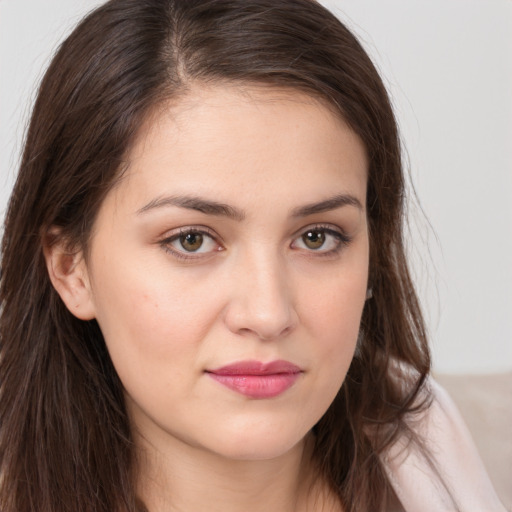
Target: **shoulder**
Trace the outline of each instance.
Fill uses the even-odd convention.
[[[423,448],[405,438],[399,439],[382,457],[386,472],[394,491],[407,512],[453,512],[457,511],[464,512],[505,512],[505,509],[498,499],[468,430],[456,406],[444,389],[432,379],[428,379],[427,390],[433,395],[430,407],[411,423],[411,427],[423,441]]]

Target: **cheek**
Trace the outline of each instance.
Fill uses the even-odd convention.
[[[130,400],[145,413],[141,416],[154,418],[155,422],[162,425],[173,424],[164,412],[172,405],[173,410],[183,403],[192,403],[197,392],[197,382],[203,372],[202,345],[217,315],[214,302],[204,299],[210,295],[207,290],[200,290],[195,286],[186,293],[181,294],[177,291],[190,284],[176,279],[163,279],[163,272],[150,272],[148,268],[145,272],[132,274],[111,274],[108,282],[103,282],[101,301],[101,314],[98,319],[112,362]]]
[[[318,288],[315,293],[304,294],[303,310],[308,312],[303,314],[303,322],[310,335],[312,351],[315,355],[318,371],[315,376],[315,386],[324,390],[326,399],[324,405],[325,409],[334,398],[342,384],[353,358],[359,333],[361,317],[365,302],[366,292],[366,271],[364,266],[360,269],[325,281],[323,289]]]
[[[334,351],[340,350],[343,345],[355,343],[358,334],[362,312],[365,303],[367,280],[367,275],[364,268],[357,272],[340,275],[335,275],[323,282],[323,286],[313,287],[309,286],[309,292],[301,291],[303,316],[305,327],[312,331],[316,331],[318,336],[326,341],[326,347]]]
[[[102,284],[96,288],[95,301],[98,321],[115,367],[123,381],[129,378],[131,372],[143,374],[151,381],[161,367],[167,366],[169,374],[183,373],[183,369],[192,367],[195,352],[217,315],[216,302],[208,299],[212,294],[208,290],[192,284],[156,266],[142,268],[136,265],[123,262],[123,265],[105,267],[95,272],[95,281]]]

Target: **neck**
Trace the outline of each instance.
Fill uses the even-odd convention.
[[[319,484],[313,471],[312,454],[313,439],[309,437],[282,455],[271,460],[232,460],[180,443],[175,443],[163,452],[139,438],[139,475],[138,488],[140,496],[150,512],[239,512],[265,512],[276,510],[283,512],[311,512],[318,510],[329,512],[340,511],[340,506],[324,486]]]

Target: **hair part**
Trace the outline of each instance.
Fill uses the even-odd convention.
[[[388,487],[379,456],[401,434],[417,439],[408,426],[408,416],[426,406],[419,394],[430,368],[430,357],[421,313],[406,263],[402,226],[404,222],[404,180],[398,131],[388,96],[376,69],[357,40],[338,19],[314,1],[298,0],[111,0],[87,16],[59,48],[41,83],[26,138],[20,170],[8,208],[2,245],[2,271],[0,287],[0,508],[4,512],[44,510],[50,512],[139,512],[145,509],[135,496],[136,454],[122,389],[96,321],[79,321],[65,307],[50,282],[43,255],[43,245],[65,240],[71,250],[86,250],[101,202],[125,171],[127,155],[143,123],[163,105],[181,100],[193,84],[254,84],[297,90],[326,101],[360,137],[368,153],[367,213],[370,237],[370,284],[374,294],[364,307],[358,350],[339,395],[314,429],[316,436],[315,454],[321,473],[349,512],[382,511]]]

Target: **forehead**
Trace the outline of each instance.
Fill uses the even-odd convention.
[[[151,199],[157,192],[189,193],[191,186],[198,193],[216,193],[228,196],[235,194],[238,200],[253,197],[262,189],[277,195],[292,191],[300,196],[326,193],[330,187],[347,188],[344,192],[357,192],[363,196],[366,189],[367,161],[364,146],[359,138],[337,114],[325,102],[299,91],[258,86],[224,86],[194,87],[176,102],[166,104],[151,116],[142,127],[128,155],[129,166],[121,187],[131,185],[136,194]]]

